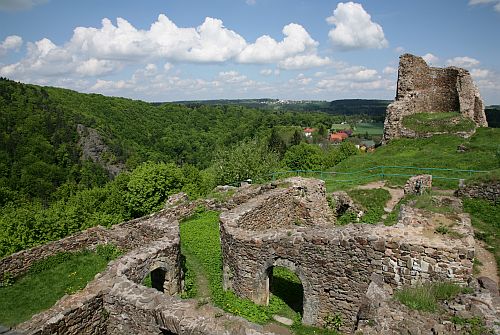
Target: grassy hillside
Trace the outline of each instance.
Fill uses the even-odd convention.
[[[414,131],[418,134],[431,133],[444,133],[467,132],[474,130],[475,126],[474,121],[459,114],[454,112],[448,112],[446,113],[419,113],[404,117],[403,120],[403,126]]]
[[[397,174],[408,175],[426,173],[431,173],[436,176],[458,178],[469,178],[473,173],[465,172],[424,170],[423,168],[435,168],[473,170],[482,170],[486,171],[500,168],[500,129],[494,128],[478,128],[476,133],[471,138],[467,139],[452,135],[437,135],[429,138],[417,139],[400,139],[392,140],[389,144],[379,147],[375,151],[351,156],[341,162],[329,171],[333,173],[311,173],[307,175],[326,179],[328,190],[340,189],[382,178],[377,174]],[[442,181],[435,179],[435,184],[450,188],[454,188],[458,185],[458,181]],[[404,183],[408,176],[386,178],[397,184]],[[378,166],[394,166],[422,168],[422,169],[397,168],[371,169]],[[466,148],[465,152],[458,152],[457,146],[462,145]],[[346,179],[353,182],[344,182]]]

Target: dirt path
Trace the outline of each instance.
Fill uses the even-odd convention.
[[[475,256],[483,265],[479,266],[480,273],[475,277],[480,277],[482,276],[487,277],[497,282],[497,284],[500,284],[500,279],[498,275],[497,265],[493,254],[488,251],[484,248],[484,243],[480,241],[476,240],[475,248],[476,252]]]
[[[384,211],[388,213],[392,212],[394,208],[400,200],[404,197],[404,193],[403,189],[386,187],[384,181],[376,181],[364,185],[358,186],[357,189],[377,189],[381,188],[386,190],[390,193],[391,197],[391,199],[385,204]]]
[[[275,334],[284,335],[293,335],[293,331],[292,333],[291,330],[286,327],[273,322],[274,323],[271,323],[264,325],[263,330],[269,332],[271,332]]]

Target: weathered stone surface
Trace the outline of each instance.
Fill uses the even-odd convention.
[[[427,334],[458,334],[453,327],[427,316],[422,318],[394,303],[391,293],[394,288],[425,281],[450,280],[465,285],[471,281],[474,242],[469,217],[458,213],[453,228],[464,237],[454,238],[433,234],[433,215],[409,206],[402,206],[398,223],[392,227],[377,225],[350,225],[338,227],[333,225],[335,218],[326,200],[323,181],[293,178],[280,183],[247,186],[236,191],[235,195],[223,203],[207,200],[174,205],[156,214],[117,225],[111,229],[93,228],[62,240],[15,254],[0,261],[0,274],[7,268],[20,275],[36,260],[69,248],[76,250],[93,247],[100,243],[113,242],[128,253],[114,261],[81,291],[63,298],[50,309],[34,316],[31,320],[18,326],[15,331],[25,334],[181,334],[246,335],[273,334],[262,327],[226,313],[208,304],[201,306],[194,300],[182,300],[175,296],[181,286],[179,220],[193,213],[197,206],[203,205],[211,209],[232,209],[222,213],[220,227],[223,256],[224,287],[232,289],[238,294],[265,305],[269,296],[269,270],[274,266],[283,266],[298,274],[304,289],[303,322],[322,326],[326,317],[340,313],[344,322],[343,332],[347,334],[366,329],[366,334],[397,334],[404,333]],[[487,289],[481,289],[480,294],[467,300],[453,302],[452,307],[457,312],[483,316],[490,326],[497,320],[497,299]],[[161,270],[159,291],[140,285],[146,275]],[[454,198],[441,201],[455,203]]]
[[[394,138],[407,137],[417,137],[414,132],[403,127],[402,122],[404,117],[415,113],[458,112],[463,116],[472,119],[476,125],[482,127],[487,126],[483,103],[479,91],[473,82],[471,75],[467,70],[455,67],[441,68],[433,68],[428,66],[422,58],[408,54],[400,56],[396,100],[388,106],[384,126],[384,134],[383,141],[386,142]],[[460,134],[464,136],[469,136],[472,134]]]
[[[488,183],[483,182],[481,183],[470,183],[469,185],[465,185],[461,187],[455,191],[455,196],[474,198],[480,198],[488,200],[494,202],[500,202],[500,181],[492,181]]]
[[[497,283],[493,280],[487,277],[480,277],[479,276],[478,281],[481,287],[487,290],[494,296],[498,297],[499,295],[499,288]]]
[[[411,194],[418,195],[423,194],[423,192],[430,190],[432,186],[432,175],[419,175],[409,178],[404,187],[404,194],[406,195]]]
[[[472,260],[474,256],[474,243],[469,219],[461,220],[466,237],[462,239],[449,239],[427,233],[432,223],[425,214],[411,208],[403,209],[398,224],[392,227],[377,225],[358,225],[334,226],[325,219],[330,217],[330,210],[324,206],[325,199],[320,197],[322,184],[307,181],[305,200],[309,192],[319,196],[309,199],[309,217],[320,218],[301,225],[293,224],[294,218],[273,210],[276,198],[280,203],[291,204],[297,195],[297,187],[304,179],[294,178],[288,188],[279,188],[256,197],[230,211],[223,213],[220,218],[220,226],[223,255],[224,289],[233,289],[239,296],[248,298],[259,304],[267,304],[269,297],[269,273],[273,266],[284,266],[297,274],[304,288],[303,323],[322,326],[326,317],[340,313],[344,322],[343,332],[352,332],[366,292],[374,274],[378,274],[385,284],[394,287],[425,281],[442,280],[452,280],[465,285],[472,274]],[[293,215],[294,211],[288,210],[289,215]]]
[[[19,275],[26,271],[33,262],[61,251],[76,250],[94,247],[98,244],[112,242],[128,253],[116,260],[111,262],[103,273],[99,274],[82,290],[59,300],[52,308],[33,316],[31,320],[17,326],[16,330],[10,330],[8,334],[30,334],[34,335],[63,334],[90,334],[94,335],[107,334],[162,334],[166,333],[179,334],[222,335],[272,335],[260,326],[228,314],[217,308],[208,305],[201,308],[195,300],[182,300],[174,295],[180,291],[181,279],[180,256],[179,220],[191,214],[197,206],[203,205],[211,209],[219,209],[220,204],[209,200],[187,203],[170,207],[153,215],[123,223],[110,229],[100,227],[87,230],[73,236],[39,247],[17,253],[0,261],[0,273],[9,272]],[[158,288],[164,292],[142,286],[141,282],[148,273],[158,269],[163,272],[162,283]],[[245,190],[246,195],[261,192],[260,187],[249,187],[253,190]],[[224,207],[232,207],[232,204],[224,204]]]

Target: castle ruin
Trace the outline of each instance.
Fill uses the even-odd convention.
[[[405,54],[400,57],[396,97],[395,101],[388,106],[384,126],[383,142],[402,137],[416,137],[415,133],[403,126],[402,121],[404,117],[418,113],[456,112],[472,120],[479,127],[487,127],[487,123],[483,103],[479,91],[475,85],[469,71],[457,67],[437,68],[428,66],[423,58],[409,54]],[[471,134],[463,134],[466,136]]]

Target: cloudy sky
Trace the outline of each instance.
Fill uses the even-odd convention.
[[[0,0],[0,76],[24,82],[63,87],[83,92],[92,92],[152,101],[164,101],[233,98],[254,98],[311,99],[330,100],[348,98],[371,98],[390,99],[394,98],[399,54],[407,52],[422,56],[433,66],[460,66],[470,70],[487,104],[500,104],[500,0],[371,0],[351,2],[341,2],[330,0],[160,0],[135,1],[121,0]]]

